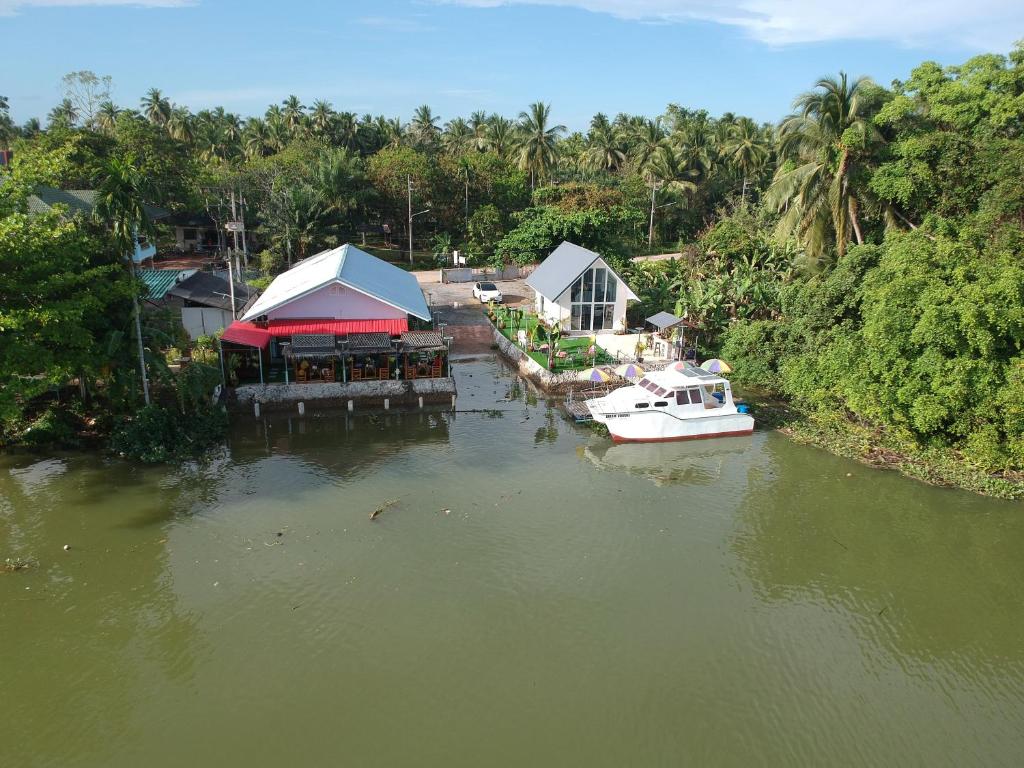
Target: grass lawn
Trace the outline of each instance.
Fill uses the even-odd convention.
[[[613,364],[618,362],[598,346],[596,359],[585,354],[591,343],[590,336],[581,336],[575,337],[563,336],[557,343],[557,350],[566,352],[569,356],[565,358],[554,358],[554,373],[576,370],[583,370],[594,365]],[[525,330],[528,336],[538,326],[538,318],[534,315],[525,315],[514,323],[510,323],[508,307],[498,306],[495,310],[497,317],[505,322],[505,327],[500,331],[513,342],[517,342],[518,330]],[[546,370],[548,362],[547,351],[523,351]]]

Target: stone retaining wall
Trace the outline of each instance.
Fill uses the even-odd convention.
[[[560,392],[570,390],[574,385],[579,386],[580,382],[575,372],[552,373],[534,360],[524,351],[502,333],[494,324],[489,323],[499,352],[517,368],[520,374],[542,389],[549,392]]]
[[[298,402],[303,402],[321,407],[347,407],[349,400],[362,407],[383,408],[385,399],[389,400],[389,407],[418,406],[420,397],[427,403],[441,403],[450,404],[457,393],[454,377],[431,379],[366,381],[343,383],[264,384],[244,385],[235,388],[229,400],[229,407],[238,410],[252,410],[254,403],[258,402],[263,410],[293,409]]]

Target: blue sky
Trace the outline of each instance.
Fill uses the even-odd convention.
[[[1015,39],[1024,37],[1024,2],[940,0],[859,0],[519,0],[366,0],[359,2],[240,0],[0,0],[0,93],[9,97],[14,120],[44,116],[62,96],[60,81],[64,73],[85,68],[113,78],[115,102],[132,107],[152,85],[194,110],[220,104],[247,117],[294,92],[307,104],[321,97],[340,109],[408,118],[415,106],[426,102],[445,120],[480,108],[512,116],[537,99],[552,102],[554,118],[572,129],[584,129],[594,112],[659,114],[669,101],[718,114],[726,110],[773,122],[786,113],[794,96],[821,75],[839,71],[870,75],[883,84],[908,75],[912,67],[926,59],[955,64],[980,51],[1008,52]]]

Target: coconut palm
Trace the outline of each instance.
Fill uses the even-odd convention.
[[[469,141],[470,146],[478,152],[485,152],[489,147],[489,121],[485,111],[479,110],[472,113],[469,122],[469,126],[472,134]]]
[[[865,76],[852,81],[841,71],[838,78],[825,77],[816,82],[815,89],[799,96],[794,103],[796,112],[785,119],[778,128],[780,152],[791,163],[781,166],[765,198],[767,205],[784,213],[776,230],[778,237],[796,236],[812,259],[820,258],[829,240],[834,241],[839,258],[844,256],[852,233],[858,244],[863,242],[858,216],[862,191],[854,188],[851,178],[868,145],[880,138],[871,121],[863,95],[873,82]]]
[[[510,120],[498,115],[493,115],[488,119],[487,134],[487,145],[499,158],[504,159],[512,149],[515,139],[515,126]]]
[[[313,104],[309,116],[310,127],[313,133],[319,136],[326,136],[332,128],[335,115],[332,105],[329,102],[321,100],[316,100]]]
[[[440,132],[438,125],[440,118],[434,115],[429,105],[424,104],[416,108],[414,115],[409,127],[409,132],[414,142],[419,145],[425,147],[433,146],[437,139]]]
[[[305,109],[298,97],[294,95],[289,95],[282,103],[281,115],[284,123],[290,135],[295,136],[301,132],[305,115]]]
[[[612,126],[604,114],[599,113],[592,119],[587,141],[588,145],[585,155],[585,165],[593,170],[614,171],[618,170],[625,161],[626,157],[620,135]]]
[[[742,118],[729,126],[725,139],[721,146],[721,152],[724,159],[733,166],[742,177],[743,182],[741,196],[744,200],[748,179],[764,166],[769,156],[769,145],[760,129],[750,118]]]
[[[271,153],[271,138],[269,129],[266,122],[259,118],[251,118],[246,121],[242,133],[242,145],[245,156],[250,159],[266,156]]]
[[[195,139],[192,123],[192,117],[187,107],[181,106],[176,106],[172,110],[166,124],[168,133],[172,138],[183,142],[190,143]]]
[[[53,108],[48,115],[48,123],[51,127],[59,125],[70,127],[77,123],[79,116],[79,111],[70,99],[64,98],[62,102]]]
[[[446,124],[441,138],[441,142],[446,152],[453,155],[459,154],[468,148],[472,139],[473,135],[472,131],[468,123],[462,117],[458,117],[451,120]]]
[[[140,102],[142,113],[149,122],[155,125],[165,125],[170,116],[172,109],[170,102],[162,93],[158,88],[150,88]]]
[[[334,116],[332,127],[332,133],[335,142],[343,147],[354,151],[358,146],[358,132],[359,126],[356,115],[353,112],[338,112]]]
[[[638,124],[633,124],[621,129],[630,136],[632,147],[631,154],[634,162],[639,170],[643,168],[657,156],[660,150],[668,147],[668,138],[659,118],[654,120],[645,119]]]
[[[107,100],[100,104],[95,115],[95,121],[98,129],[102,132],[108,135],[112,134],[115,128],[118,116],[121,114],[122,110],[115,105],[112,101]]]
[[[644,163],[638,167],[638,171],[651,187],[651,200],[649,220],[648,247],[653,244],[654,219],[657,208],[657,191],[666,191],[680,193],[691,193],[696,191],[697,186],[693,179],[695,173],[681,164],[678,157],[669,144],[665,142],[657,146],[652,154],[648,155]]]
[[[556,164],[559,138],[567,131],[564,125],[549,126],[550,112],[550,105],[538,101],[530,105],[529,110],[520,113],[518,152],[518,163],[520,168],[531,173],[531,190],[535,187],[537,177],[545,177]]]

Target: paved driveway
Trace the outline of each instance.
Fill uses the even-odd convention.
[[[479,305],[479,301],[472,296],[472,290],[474,283],[443,283],[421,281],[421,287],[431,306]],[[506,305],[518,305],[522,303],[532,303],[534,294],[532,289],[528,288],[524,280],[515,280],[493,281],[503,293]]]

